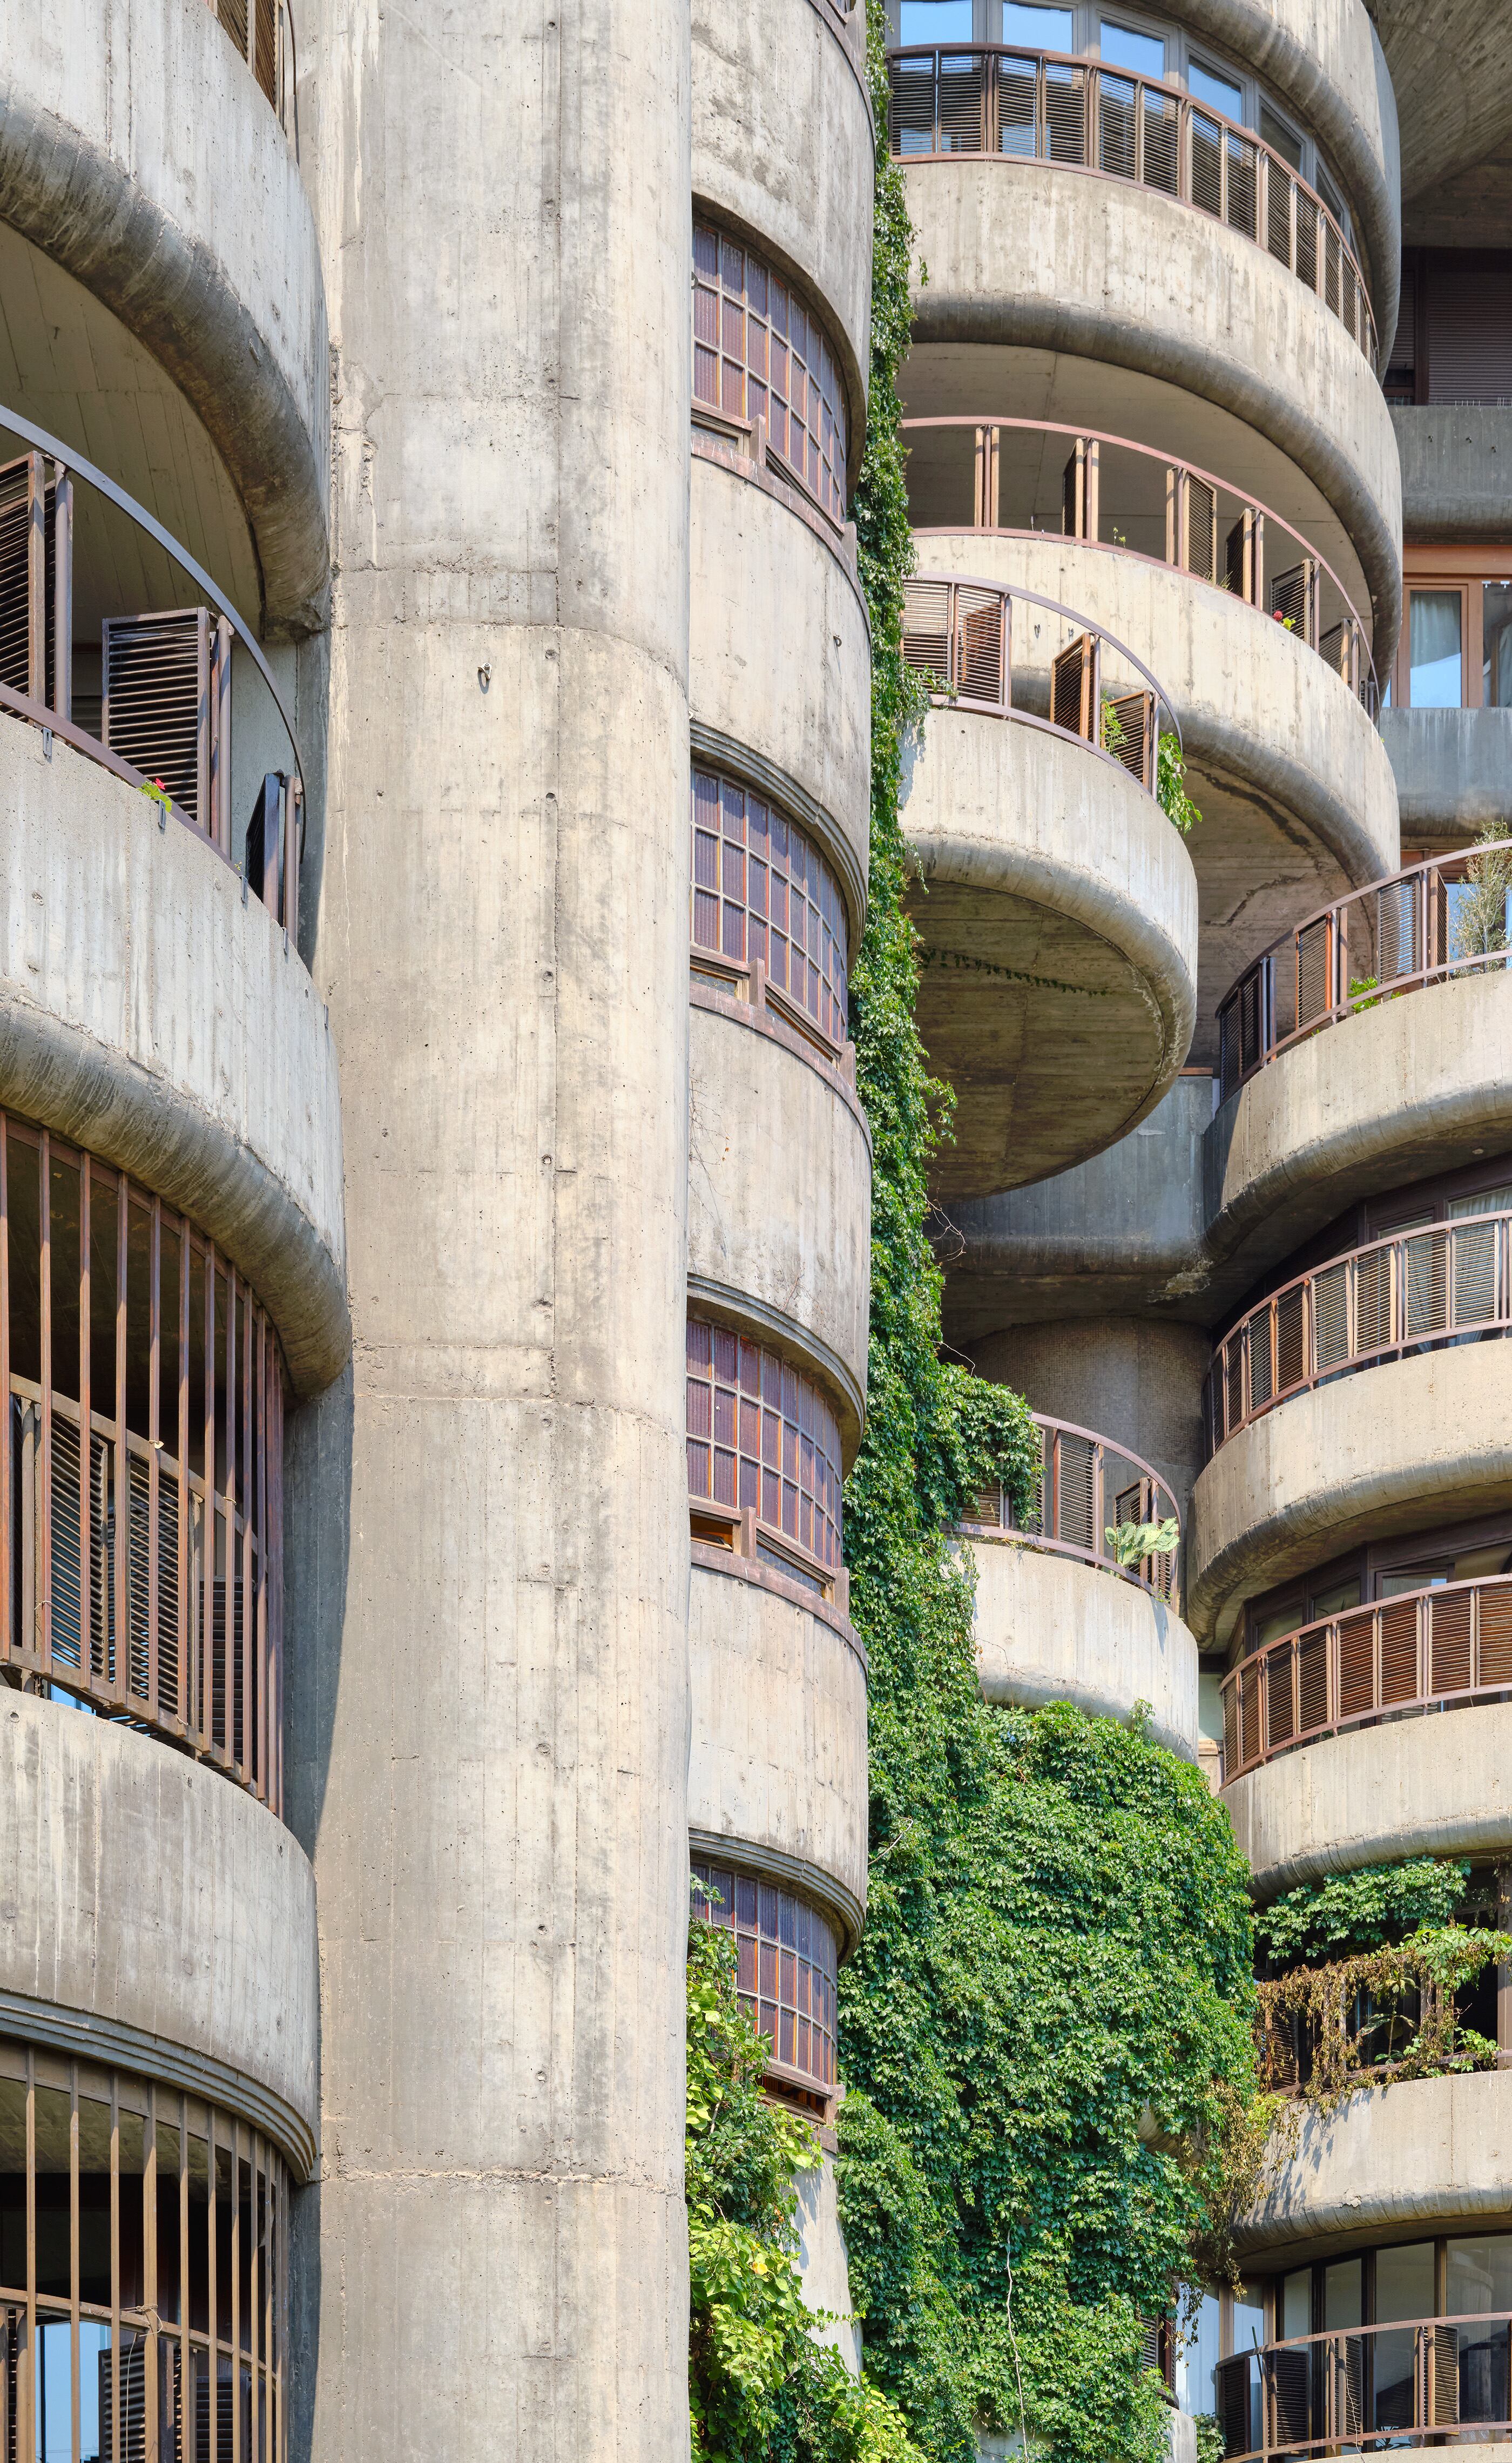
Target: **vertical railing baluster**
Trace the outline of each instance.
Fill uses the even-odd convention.
[[[42,1671],[50,1671],[52,1661],[52,1458],[53,1433],[51,1194],[51,1139],[45,1128],[40,1132],[38,1167],[40,1379],[40,1458],[38,1475],[38,1634],[35,1642]]]
[[[93,1594],[93,1492],[91,1360],[92,1335],[91,1220],[92,1166],[89,1155],[81,1150],[78,1159],[79,1191],[79,1359],[78,1362],[79,1441],[78,1554],[79,1575],[79,1656],[81,1680],[88,1685],[94,1673]]]
[[[11,1455],[12,1402],[11,1380],[9,1217],[9,1124],[6,1115],[0,1111],[0,1659],[8,1660],[18,1646],[24,1647],[24,1638],[16,1633],[12,1589],[12,1506],[13,1494]]]
[[[28,484],[27,527],[27,586],[28,695],[35,703],[45,703],[47,633],[46,628],[46,481],[44,457],[34,449],[27,457]]]
[[[145,1694],[155,1720],[159,1712],[159,1561],[161,1419],[161,1286],[162,1200],[154,1194],[150,1215],[148,1278],[147,1581],[147,1650],[144,1676]]]
[[[72,721],[73,574],[73,483],[65,465],[54,463],[54,684],[52,706],[58,719]]]
[[[117,1173],[117,1297],[115,1361],[116,1383],[113,1439],[114,1452],[114,1596],[115,1613],[114,1656],[110,1671],[112,1697],[123,1703],[129,1683],[129,1612],[128,1607],[129,1502],[127,1443],[127,1373],[129,1206],[128,1185],[124,1173]]]

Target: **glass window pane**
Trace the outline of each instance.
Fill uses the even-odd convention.
[[[973,35],[973,0],[901,0],[899,19],[899,40],[903,45],[943,42],[971,42]]]
[[[1363,2262],[1357,2258],[1326,2266],[1324,2271],[1324,2324],[1326,2329],[1358,2327],[1363,2321]]]
[[[1238,85],[1194,59],[1189,64],[1187,83],[1193,97],[1233,119],[1242,118],[1242,94]]]
[[[1179,2409],[1190,2415],[1211,2413],[1215,2408],[1214,2372],[1219,2357],[1220,2304],[1216,2295],[1204,2295],[1188,2341],[1181,2341],[1176,2363],[1176,2390]]]
[[[1313,1620],[1339,1614],[1359,1604],[1360,1589],[1358,1579],[1353,1577],[1348,1580],[1331,1586],[1313,1595],[1310,1613]]]
[[[1512,1210],[1512,1185],[1503,1185],[1478,1193],[1472,1196],[1451,1201],[1447,1210],[1453,1219]]]
[[[1427,2241],[1401,2247],[1380,2249],[1376,2256],[1375,2319],[1379,2322],[1420,2320],[1435,2315],[1434,2278],[1434,2243]]]
[[[1411,594],[1410,620],[1410,701],[1413,708],[1459,708],[1462,701],[1461,600],[1458,590],[1413,590]]]
[[[1282,2285],[1281,2317],[1282,2338],[1285,2340],[1308,2336],[1312,2330],[1311,2268],[1305,2267],[1285,2276]]]
[[[1502,580],[1483,583],[1483,642],[1482,702],[1486,707],[1512,708],[1512,581]]]
[[[1036,49],[1068,52],[1074,50],[1074,15],[1071,10],[1031,4],[1031,0],[1004,0],[1002,14],[1002,41],[1007,44],[1022,44]]]
[[[1260,131],[1264,142],[1300,174],[1303,166],[1303,147],[1301,139],[1268,105],[1261,103],[1260,119]]]
[[[1100,29],[1100,53],[1105,62],[1155,78],[1163,77],[1165,71],[1165,45],[1160,37],[1139,32],[1104,20]]]
[[[1267,2338],[1266,2305],[1262,2285],[1253,2283],[1241,2285],[1234,2294],[1233,2312],[1233,2352],[1240,2353],[1262,2347]]]
[[[1447,2245],[1446,2315],[1457,2316],[1512,2311],[1512,2235],[1500,2234],[1450,2240]]]

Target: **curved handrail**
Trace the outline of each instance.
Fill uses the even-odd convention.
[[[1280,530],[1323,573],[1345,606],[1369,666],[1371,691],[1377,690],[1376,673],[1361,615],[1326,559],[1307,539],[1261,500],[1196,464],[1112,433],[1066,424],[1015,417],[946,415],[905,419],[900,425],[905,437],[912,430],[957,429],[995,439],[1000,429],[1071,438],[1076,447],[1109,446],[1152,462],[1180,480],[1195,479],[1208,489],[1238,498],[1253,515]],[[1146,562],[1194,571],[1192,562],[1183,560],[1176,536],[1168,534],[1168,551],[1163,558],[1150,557],[1118,542],[1099,539],[1095,493],[1087,526],[1064,534],[1089,544],[1105,546]],[[971,525],[916,526],[914,536],[953,535],[964,527],[988,534],[1037,537],[1046,534],[976,519]],[[1252,595],[1231,592],[1215,573],[1196,576],[1260,608],[1263,593],[1263,549],[1258,546],[1253,556]],[[1315,609],[1308,644],[1316,651],[1320,650]],[[1168,534],[1177,526],[1168,520]]]
[[[1258,134],[1178,87],[1082,54],[974,42],[888,47],[889,148],[898,159],[918,160],[975,155],[999,160],[1041,159],[1149,186],[1214,214],[1306,281],[1300,200],[1311,217],[1312,288],[1351,334],[1374,369],[1378,343],[1369,288],[1341,225],[1321,196]],[[928,134],[931,143],[910,150],[898,140],[910,133],[898,109],[900,65],[933,61],[931,109],[917,116],[912,134]],[[1216,200],[1211,206],[1193,194],[1191,123],[1194,115],[1218,134]],[[1027,120],[1021,112],[1008,122],[1008,131],[1029,137],[1023,147],[1003,144],[1001,63],[1006,58],[1032,72],[1034,91]],[[1172,142],[1157,154],[1157,166],[1170,176],[1149,178],[1149,97],[1175,108],[1171,120],[1155,117],[1155,125],[1171,132]],[[1129,120],[1108,144],[1099,105],[1104,77],[1123,88],[1114,107]],[[1236,219],[1230,171],[1248,153],[1253,188],[1251,213]],[[1046,78],[1046,70],[1077,71],[1085,85],[1068,109],[1064,101],[1071,81]],[[941,60],[959,87],[945,114],[940,109]],[[1329,238],[1338,251],[1338,306],[1329,295]],[[1357,297],[1364,316],[1360,331],[1343,303]],[[1097,162],[1086,161],[1088,130],[1095,128]],[[1059,109],[1047,108],[1052,84]],[[975,117],[975,142],[953,142],[971,136]]]
[[[1512,1693],[1512,1575],[1425,1587],[1314,1620],[1253,1652],[1223,1677],[1223,1784],[1295,1749],[1372,1720]]]
[[[1371,2451],[1437,2439],[1467,2427],[1503,2431],[1512,2427],[1512,2417],[1499,2417],[1493,2409],[1461,2409],[1460,2336],[1483,2352],[1498,2344],[1502,2354],[1503,2384],[1512,2313],[1492,2311],[1386,2321],[1279,2340],[1218,2361],[1215,2373],[1218,2418],[1226,2425],[1243,2423],[1240,2436],[1225,2443],[1226,2463],[1264,2463],[1264,2458]],[[1380,2391],[1373,2364],[1375,2339],[1392,2335],[1413,2339],[1410,2365],[1402,2352],[1390,2385],[1399,2399],[1389,2408],[1406,2409],[1409,2395],[1413,2417],[1408,2421],[1373,2418]],[[1257,2397],[1260,2408],[1260,2444],[1250,2444]]]
[[[1511,838],[1480,843],[1448,856],[1428,859],[1321,906],[1267,947],[1247,968],[1218,1005],[1221,1100],[1297,1041],[1376,1003],[1467,971],[1492,970],[1508,963],[1504,888],[1501,903],[1501,947],[1484,945],[1499,927],[1489,913],[1466,926],[1456,918],[1449,891],[1479,886],[1472,866],[1505,863],[1512,883]],[[1360,910],[1359,929],[1349,932],[1351,910]],[[1496,905],[1496,883],[1490,883],[1491,905]],[[1481,946],[1460,946],[1467,937]],[[1292,964],[1277,968],[1287,953]]]
[[[905,583],[903,646],[905,661],[917,672],[931,676],[950,706],[1019,721],[1077,742],[1136,777],[1150,795],[1155,796],[1160,709],[1180,745],[1180,724],[1165,690],[1147,665],[1118,637],[1073,608],[1039,593],[973,576],[914,574]],[[1082,630],[1051,662],[1051,716],[1047,719],[1017,708],[1012,700],[1012,611],[1016,601],[1042,608]],[[1107,701],[1119,723],[1114,751],[1107,748],[1100,650],[1106,643],[1144,680],[1147,691]],[[1075,709],[1076,724],[1067,725],[1056,715],[1060,708]]]
[[[1470,1216],[1378,1237],[1297,1276],[1243,1316],[1216,1348],[1206,1380],[1205,1406],[1211,1452],[1287,1399],[1333,1379],[1435,1343],[1503,1334],[1512,1327],[1512,1210]]]
[[[1015,1522],[1010,1499],[999,1485],[983,1491],[975,1498],[976,1515],[960,1526],[967,1536],[1000,1530],[1025,1543],[1049,1552],[1068,1555],[1119,1575],[1170,1602],[1175,1590],[1175,1552],[1141,1558],[1137,1566],[1120,1563],[1108,1550],[1107,1529],[1174,1519],[1179,1544],[1181,1516],[1172,1492],[1150,1464],[1131,1450],[1096,1431],[1036,1411],[1033,1416],[1041,1435],[1041,1498],[1031,1521]],[[1135,1476],[1108,1489],[1108,1461],[1125,1466]]]

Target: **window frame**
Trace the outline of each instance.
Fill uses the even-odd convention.
[[[1457,591],[1461,599],[1462,691],[1458,708],[1482,708],[1483,626],[1483,587],[1490,583],[1512,583],[1512,546],[1443,544],[1403,547],[1403,621],[1391,673],[1391,708],[1404,710],[1413,708],[1410,696],[1411,598],[1415,590]]]

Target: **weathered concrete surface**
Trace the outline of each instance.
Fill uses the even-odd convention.
[[[835,1363],[844,1372],[845,1390],[836,1396],[847,1425],[847,1459],[859,1442],[866,1392],[869,1296],[870,1141],[859,1107],[831,1072],[814,1066],[787,1042],[750,1020],[694,1005],[690,1021],[689,1275],[694,1295],[752,1303],[751,1327],[809,1338],[812,1361],[833,1389]]]
[[[870,649],[864,605],[837,556],[786,507],[727,468],[694,457],[691,469],[690,709],[696,721],[766,756],[823,810],[849,844],[855,872],[865,883],[869,850]]]
[[[979,1682],[984,1698],[995,1704],[1069,1702],[1085,1711],[1128,1721],[1138,1702],[1150,1704],[1151,1732],[1157,1741],[1191,1761],[1197,1753],[1197,1648],[1181,1618],[1141,1587],[1090,1565],[1004,1537],[966,1541],[975,1571],[975,1636]]]
[[[900,820],[919,883],[909,906],[926,949],[917,1013],[931,1069],[956,1090],[953,1143],[935,1158],[934,1184],[943,1200],[1045,1176],[1114,1141],[1157,1102],[1184,1061],[1194,1020],[1198,901],[1191,862],[1180,836],[1135,779],[1094,749],[1015,719],[941,708],[931,711],[905,767]]]
[[[802,1604],[800,1587],[694,1564],[690,1576],[690,1661],[691,1710],[688,1791],[689,1825],[703,1837],[798,1863],[835,1885],[847,1912],[841,1931],[853,1937],[866,1896],[866,1684],[859,1650],[835,1621]]]
[[[1227,1641],[1244,1600],[1352,1546],[1512,1505],[1512,1348],[1498,1340],[1385,1363],[1292,1398],[1223,1444],[1196,1481],[1188,1544],[1188,1619],[1203,1646]]]
[[[1512,541],[1512,406],[1391,405],[1391,416],[1401,462],[1403,535],[1406,540],[1437,545],[1459,541],[1476,544]]]
[[[1385,661],[1396,640],[1400,612],[1400,469],[1389,415],[1370,364],[1339,319],[1285,268],[1256,245],[1200,211],[1156,192],[1046,163],[962,159],[909,166],[904,171],[917,249],[931,278],[913,296],[915,346],[976,341],[1072,353],[1169,380],[1237,413],[1284,450],[1321,490],[1353,538],[1374,604],[1376,658]]]
[[[1193,1326],[1131,1316],[1011,1326],[973,1345],[971,1357],[976,1372],[1021,1393],[1034,1409],[1096,1431],[1142,1457],[1171,1486],[1185,1525],[1193,1485],[1205,1454],[1200,1395],[1212,1350],[1207,1336]]]
[[[734,11],[714,0],[692,0],[692,185],[694,201],[748,231],[778,269],[795,272],[823,316],[840,357],[848,399],[850,467],[854,475],[863,449],[870,322],[873,132],[867,98],[829,8],[804,0],[754,0]]]
[[[687,1923],[688,1537],[684,1432],[688,960],[689,19],[678,0],[538,0],[438,18],[350,0],[306,0],[300,22],[304,161],[313,179],[339,365],[328,837],[316,964],[342,1057],[355,1354],[351,1379],[295,1438],[302,1488],[291,1538],[293,1820],[313,1845],[322,1930],[320,2247],[301,2220],[294,2444],[332,2462],[389,2450],[410,2422],[452,2463],[614,2452],[623,2463],[673,2463],[688,2452],[683,1951]]]
[[[1402,103],[1401,192],[1404,201],[1479,163],[1512,131],[1512,74],[1500,23],[1475,0],[1441,0],[1430,12],[1413,0],[1371,0],[1393,87]]]
[[[1322,2258],[1373,2234],[1407,2238],[1413,2224],[1436,2233],[1461,2226],[1469,2232],[1504,2223],[1512,2167],[1512,2072],[1499,2071],[1403,2082],[1355,2095],[1328,2120],[1304,2112],[1297,2154],[1273,2168],[1263,2195],[1236,2230],[1238,2248],[1280,2269],[1305,2258]]]
[[[241,494],[257,546],[269,630],[300,635],[322,622],[329,568],[327,540],[329,373],[323,294],[316,229],[296,159],[274,112],[212,12],[195,0],[56,0],[41,28],[34,11],[11,8],[0,18],[0,215],[95,293],[157,357],[195,407]]]
[[[804,2302],[830,2321],[820,2330],[819,2340],[838,2349],[853,2376],[861,2374],[862,2336],[850,2311],[847,2251],[839,2216],[834,2165],[824,2156],[815,2169],[797,2177],[799,2251]]]
[[[150,2038],[206,2067],[206,2090],[273,2128],[302,2171],[309,2164],[317,2123],[318,1982],[314,1877],[305,1854],[279,1820],[225,1776],[151,1739],[63,1705],[7,1690],[0,1701],[0,1994],[47,2005],[89,2029],[104,2060],[134,2038]]]
[[[1461,843],[1491,824],[1512,836],[1512,708],[1480,708],[1445,710],[1386,710],[1380,732],[1397,782],[1404,848]]]
[[[263,905],[208,843],[107,770],[55,737],[50,758],[40,730],[0,718],[0,1100],[81,1144],[180,1209],[241,1269],[274,1319],[297,1391],[314,1393],[339,1374],[348,1352],[341,1131],[335,1049],[320,999],[303,965]]]
[[[1356,1729],[1293,1752],[1234,1780],[1222,1793],[1239,1846],[1253,1869],[1257,1896],[1263,1901],[1326,1873],[1420,1855],[1494,1857],[1512,1847],[1512,1705],[1489,1702]]]
[[[1197,1128],[1173,1093],[1145,1125],[1153,1146],[1150,1163],[1130,1139],[1109,1151],[1098,1171],[1057,1186],[1033,1214],[1021,1193],[952,1208],[947,1310],[952,1339],[977,1341],[990,1328],[1023,1319],[1098,1314],[1114,1306],[1149,1306],[1212,1324],[1254,1281],[1360,1198],[1466,1165],[1512,1145],[1512,976],[1497,972],[1435,985],[1359,1013],[1283,1053],[1228,1100],[1200,1136],[1201,1189],[1183,1182],[1192,1166]],[[1124,1244],[1125,1229],[1148,1203],[1154,1229],[1148,1253]],[[1168,1172],[1168,1197],[1156,1213],[1150,1188]]]

